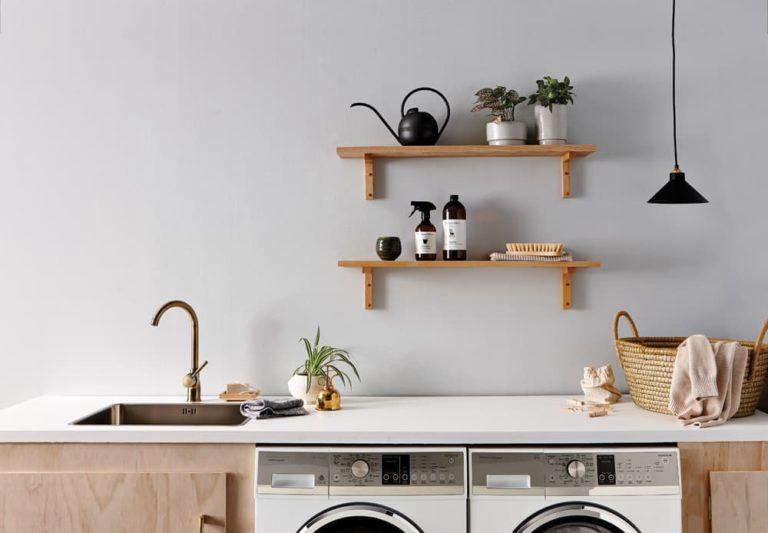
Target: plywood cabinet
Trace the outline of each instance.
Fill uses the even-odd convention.
[[[710,472],[711,508],[711,521],[712,533],[763,533],[768,531],[768,471],[756,471],[752,472]]]
[[[255,446],[246,444],[0,444],[0,529],[3,533],[56,532],[100,533],[105,532],[199,532],[198,517],[202,514],[208,515],[204,525],[203,533],[252,533],[254,529],[253,487]]]
[[[710,491],[710,477],[713,472],[753,472],[768,471],[768,442],[713,442],[709,443],[679,443],[683,492],[682,499],[683,533],[716,533],[724,531],[728,533],[752,533],[751,529],[741,530],[732,528],[716,530],[714,526],[724,523],[714,519],[715,501],[709,497],[714,496]],[[724,504],[721,496],[717,509],[721,510]],[[768,501],[764,500],[762,507],[768,509]],[[753,512],[752,503],[744,509]],[[768,530],[760,528],[761,533]],[[724,517],[719,516],[718,520]]]
[[[204,531],[224,532],[226,524],[226,474],[222,473],[0,473],[0,508],[6,511],[0,515],[0,532],[74,533],[125,532],[188,533],[200,531],[199,520],[203,520]]]

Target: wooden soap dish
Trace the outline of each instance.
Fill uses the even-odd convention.
[[[227,385],[227,390],[219,394],[220,400],[235,402],[242,402],[252,400],[256,398],[260,395],[260,390],[252,388],[247,384],[233,383]]]

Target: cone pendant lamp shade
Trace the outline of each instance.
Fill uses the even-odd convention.
[[[654,204],[697,204],[708,203],[708,200],[699,193],[686,181],[684,173],[680,170],[678,162],[676,110],[676,64],[675,31],[676,0],[672,0],[672,32],[671,36],[672,48],[672,99],[673,121],[673,135],[675,166],[669,177],[669,181],[655,194],[647,202]]]
[[[657,204],[693,204],[708,203],[708,200],[695,190],[686,180],[683,172],[678,170],[670,173],[670,180],[647,202]]]

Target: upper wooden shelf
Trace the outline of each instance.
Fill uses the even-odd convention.
[[[365,198],[371,201],[374,197],[374,167],[373,163],[375,158],[425,158],[448,157],[559,157],[561,162],[562,197],[567,198],[571,195],[570,174],[570,162],[573,157],[584,157],[597,151],[597,146],[590,144],[566,145],[528,145],[506,146],[474,145],[399,146],[361,146],[337,147],[337,154],[342,158],[355,158],[364,159],[364,170]]]
[[[528,145],[506,146],[476,145],[445,145],[423,146],[343,146],[337,147],[337,154],[342,158],[364,158],[368,156],[375,158],[410,158],[433,157],[560,157],[566,154],[570,154],[574,157],[583,157],[597,151],[597,146],[590,144],[569,145],[563,144],[559,145]]]
[[[373,308],[373,269],[378,268],[503,268],[541,268],[559,268],[561,272],[562,308],[568,310],[571,306],[571,272],[578,268],[601,267],[601,262],[584,260],[578,261],[506,261],[475,260],[459,261],[392,261],[370,260],[338,260],[338,267],[361,268],[364,278],[364,308],[368,310]]]

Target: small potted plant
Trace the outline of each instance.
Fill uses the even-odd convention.
[[[306,359],[300,366],[295,369],[293,375],[288,382],[289,391],[292,396],[304,400],[304,404],[314,404],[330,376],[339,377],[344,385],[351,385],[351,377],[338,367],[348,366],[359,381],[360,377],[355,365],[351,360],[349,353],[345,350],[326,345],[320,346],[320,330],[318,325],[313,344],[306,338],[302,338],[298,341],[304,345],[306,352]]]
[[[542,80],[537,80],[537,91],[529,96],[528,105],[535,105],[534,111],[537,124],[539,144],[565,144],[567,140],[567,103],[573,104],[573,88],[567,75],[562,82],[549,76],[545,76]]]
[[[515,107],[525,101],[525,97],[520,96],[516,90],[507,90],[503,85],[495,88],[483,88],[475,93],[477,100],[471,111],[476,112],[483,110],[488,110],[490,115],[494,120],[487,123],[486,128],[487,141],[489,145],[520,145],[525,144],[526,136],[526,126],[524,122],[515,121]]]

